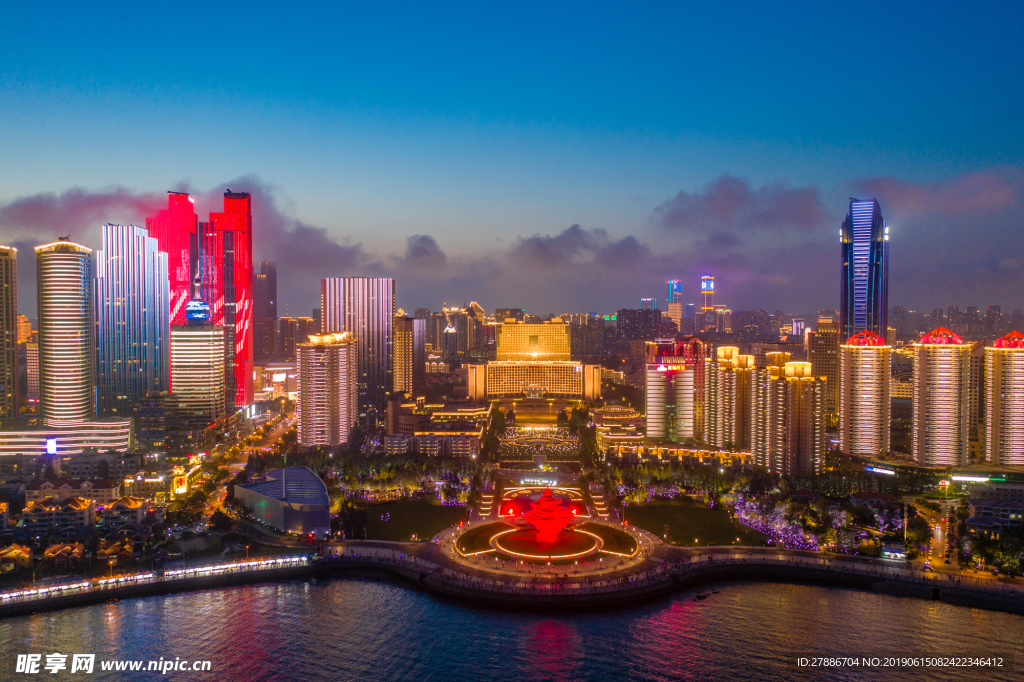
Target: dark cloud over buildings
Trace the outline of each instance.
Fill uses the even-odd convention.
[[[253,193],[255,259],[278,263],[281,313],[304,314],[318,305],[319,279],[329,276],[395,276],[399,304],[409,310],[477,300],[486,308],[522,305],[535,312],[607,311],[638,304],[640,296],[663,298],[667,278],[684,279],[684,297],[696,301],[699,276],[710,273],[718,278],[718,300],[736,309],[760,308],[807,312],[837,305],[839,282],[838,230],[850,195],[878,197],[891,228],[891,304],[929,310],[936,306],[1001,304],[1006,312],[1024,305],[1024,172],[1009,167],[968,174],[931,184],[884,178],[860,179],[826,193],[814,186],[794,187],[779,182],[759,187],[726,174],[695,192],[682,191],[653,209],[649,222],[624,235],[574,224],[551,234],[535,233],[513,239],[510,245],[468,254],[425,233],[405,237],[404,252],[372,254],[359,242],[339,235],[358,231],[355,225],[314,226],[298,220],[282,192],[254,176],[243,176],[209,190],[196,191],[185,182],[175,189],[191,192],[201,220],[220,207],[225,188]],[[30,247],[66,233],[98,248],[98,225],[108,221],[144,224],[144,217],[167,204],[162,194],[134,193],[121,187],[95,192],[79,189],[20,198],[0,207],[0,231],[25,253],[19,266],[20,309],[34,313],[34,270]]]

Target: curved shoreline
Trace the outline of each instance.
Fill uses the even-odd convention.
[[[940,601],[952,604],[1024,615],[1024,591],[963,586],[934,579],[906,578],[893,569],[870,569],[796,556],[702,555],[651,566],[630,576],[591,583],[577,581],[501,580],[447,567],[390,548],[368,545],[351,547],[352,553],[300,565],[224,572],[170,580],[156,579],[149,583],[125,585],[0,604],[0,618],[101,603],[116,600],[218,588],[251,583],[328,577],[352,571],[382,572],[397,576],[420,588],[451,599],[504,608],[539,610],[621,607],[706,583],[736,580],[756,580],[805,583],[865,589],[884,594]],[[359,550],[377,553],[373,557],[355,553]]]

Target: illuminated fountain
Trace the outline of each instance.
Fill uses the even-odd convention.
[[[574,520],[574,515],[571,510],[564,506],[561,500],[552,496],[550,489],[546,487],[541,498],[532,504],[532,509],[523,514],[523,518],[531,523],[536,529],[536,542],[541,543],[559,543],[559,533],[570,523]]]

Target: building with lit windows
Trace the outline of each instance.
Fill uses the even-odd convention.
[[[887,455],[890,448],[890,399],[891,349],[880,335],[865,330],[849,338],[846,343],[840,346],[840,393],[839,410],[840,448],[844,454],[877,457]]]
[[[298,444],[304,448],[319,447],[334,448],[347,441],[351,430],[358,422],[358,342],[349,332],[310,336],[309,341],[296,347],[297,391],[296,410],[298,426]]]
[[[393,387],[393,356],[395,305],[395,280],[388,278],[346,277],[322,279],[321,284],[321,333],[348,332],[358,340],[359,370],[359,413],[369,427],[383,424],[385,417],[385,404],[387,396]]]
[[[260,270],[254,275],[254,360],[267,360],[277,357],[277,330],[278,324],[277,301],[277,272],[275,263],[265,261],[260,264]]]
[[[708,445],[729,450],[749,450],[751,446],[751,415],[753,391],[752,381],[755,362],[754,356],[740,355],[739,348],[723,346],[716,349],[716,359],[707,361],[705,369],[704,420],[703,439]]]
[[[498,332],[496,357],[497,361],[569,361],[571,356],[570,339],[570,327],[559,318],[539,324],[530,324],[518,322],[505,322],[500,325]]]
[[[97,412],[103,416],[131,416],[136,405],[148,392],[169,390],[170,356],[169,289],[166,254],[160,251],[156,240],[149,236],[143,227],[107,224],[100,228],[103,248],[96,253],[94,311],[96,342]]]
[[[914,375],[912,451],[916,461],[927,466],[962,466],[968,464],[968,433],[970,356],[972,345],[964,342],[959,335],[940,327],[922,337],[920,343],[914,347]]]
[[[186,193],[168,192],[168,208],[159,211],[157,215],[146,219],[146,229],[150,237],[157,240],[159,250],[167,255],[167,272],[169,280],[170,302],[169,316],[171,325],[182,325],[186,324],[185,307],[192,298],[192,283],[197,271],[199,255],[198,234],[198,218],[194,209],[194,200]]]
[[[823,376],[827,378],[825,407],[826,413],[832,415],[838,415],[839,391],[839,357],[840,339],[839,324],[826,319],[819,318],[815,331],[809,333],[807,338],[808,358],[812,366],[812,371],[815,376]]]
[[[669,280],[667,283],[667,302],[669,303],[682,301],[682,284],[681,280]]]
[[[684,341],[658,342],[648,343],[645,350],[646,362],[645,387],[646,421],[646,436],[650,439],[658,440],[681,441],[690,438],[702,438],[706,347],[697,339]]]
[[[994,465],[1024,467],[1024,334],[1014,331],[993,342],[986,350],[985,415],[986,430],[985,435],[987,460]]]
[[[193,428],[201,428],[222,418],[225,414],[225,346],[226,338],[224,326],[198,323],[185,326],[171,327],[171,383],[177,402],[180,417],[185,424]]]
[[[406,394],[410,397],[424,395],[426,386],[425,319],[406,317],[396,317],[394,330],[394,391]]]
[[[225,404],[231,408],[247,406],[253,399],[252,381],[254,357],[252,226],[251,197],[250,193],[227,190],[224,195],[224,211],[211,213],[209,223],[199,223],[199,271],[202,284],[202,299],[210,305],[210,324],[224,326],[225,342]]]
[[[701,277],[700,286],[702,301],[702,305],[700,311],[698,311],[698,321],[697,328],[698,332],[703,331],[714,331],[717,324],[717,316],[715,312],[714,299],[714,276],[705,275]]]
[[[813,375],[811,363],[805,362],[789,362],[789,354],[780,352],[767,354],[768,365],[756,370],[753,377],[752,456],[754,463],[780,475],[813,474],[820,473],[824,467],[826,450],[824,416],[826,378]]]
[[[841,226],[842,266],[840,321],[840,339],[847,339],[862,331],[866,330],[884,339],[887,333],[888,297],[888,229],[881,214],[879,203],[875,199],[864,201],[851,198],[848,215]]]
[[[469,397],[474,400],[484,400],[499,397],[525,396],[530,398],[557,397],[595,400],[601,397],[601,367],[567,360],[538,362],[520,361],[497,361],[479,365],[467,365]]]
[[[20,397],[18,388],[18,365],[17,348],[21,335],[19,325],[20,321],[17,312],[17,248],[0,245],[0,418],[11,418],[17,416],[20,405]]]

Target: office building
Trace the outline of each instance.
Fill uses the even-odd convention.
[[[839,391],[839,361],[840,339],[839,325],[828,318],[819,318],[816,330],[810,333],[807,338],[808,358],[812,366],[812,375],[819,377],[825,377],[827,381],[825,388],[825,412],[830,415],[838,415]]]
[[[717,317],[714,311],[714,276],[705,275],[701,277],[700,286],[702,305],[698,312],[697,327],[697,332],[714,331],[717,324]]]
[[[666,316],[670,321],[674,323],[677,329],[680,333],[684,332],[683,304],[679,301],[672,301],[667,304]]]
[[[260,271],[254,274],[254,360],[265,360],[277,358],[277,327],[278,323],[277,300],[277,272],[275,263],[263,261],[260,265]]]
[[[930,466],[962,466],[968,463],[969,407],[969,387],[971,344],[965,343],[959,335],[940,327],[923,336],[919,344],[914,346],[914,370],[912,448],[914,457],[919,463]]]
[[[169,391],[170,371],[169,282],[167,268],[167,254],[159,250],[157,240],[149,236],[146,230],[138,226],[106,224],[101,229],[102,249],[97,251],[94,302],[96,358],[97,411],[100,416],[131,416],[137,404],[148,392]]]
[[[663,341],[648,343],[645,347],[645,370],[646,436],[650,438],[663,440],[680,441],[689,438],[701,439],[703,434],[705,391],[705,378],[707,347],[696,338],[683,341]]]
[[[29,318],[23,314],[17,314],[17,344],[25,343],[34,340],[34,332]]]
[[[876,199],[865,201],[850,199],[849,213],[840,230],[842,250],[841,306],[840,311],[840,338],[847,339],[866,330],[884,339],[887,333],[888,297],[888,230]]]
[[[449,371],[453,371],[461,365],[458,353],[458,334],[456,328],[448,324],[443,330],[440,337],[440,349],[442,361]]]
[[[570,349],[570,357],[574,360],[580,360],[603,354],[604,348],[604,321],[602,317],[594,313],[563,315],[563,319],[568,318]],[[501,326],[497,325],[496,339],[500,332]]]
[[[181,419],[187,428],[201,428],[222,418],[226,411],[225,370],[225,353],[226,334],[223,325],[199,324],[171,328],[171,383]]]
[[[501,361],[489,362],[483,365],[468,365],[468,387],[469,397],[474,400],[484,400],[499,397],[511,397],[542,398],[553,397],[595,400],[601,397],[601,367],[597,365],[584,365],[578,362],[562,360],[558,361]]]
[[[393,385],[393,352],[395,305],[395,281],[389,278],[346,277],[321,280],[321,332],[350,332],[358,342],[359,366],[359,411],[369,427],[383,423],[385,400]]]
[[[751,416],[753,389],[752,382],[754,367],[754,356],[740,355],[738,347],[717,347],[715,359],[706,361],[705,374],[705,399],[703,439],[708,445],[732,451],[749,450],[751,446]]]
[[[657,303],[657,299],[649,298],[641,298],[641,310],[654,310],[658,309]]]
[[[986,374],[985,378],[986,394],[985,420],[986,457],[993,465],[1024,467],[1024,335],[1017,331],[1013,331],[992,343],[986,350]]]
[[[413,397],[425,395],[426,381],[425,318],[396,317],[394,330],[394,391]]]
[[[495,321],[500,323],[510,319],[520,322],[525,322],[525,310],[521,308],[496,308],[494,314]]]
[[[210,221],[199,225],[200,274],[203,300],[210,305],[210,323],[224,327],[225,339],[225,406],[232,409],[251,404],[253,396],[252,380],[254,356],[253,301],[252,284],[253,278],[251,197],[249,193],[227,190],[224,195],[224,212],[210,213]]]
[[[840,392],[839,409],[840,449],[844,454],[874,457],[888,455],[890,447],[890,397],[891,349],[878,334],[865,330],[849,338],[846,343],[840,346]]]
[[[192,284],[197,271],[199,255],[198,236],[198,218],[194,209],[194,200],[186,193],[168,192],[168,209],[159,211],[157,216],[146,218],[146,229],[150,237],[157,239],[158,249],[167,255],[167,270],[169,281],[169,317],[171,325],[186,325],[185,307],[192,298]]]
[[[296,410],[298,426],[298,444],[305,448],[316,447],[333,448],[347,442],[351,429],[358,423],[358,342],[350,332],[312,335],[307,342],[296,346],[297,391]]]
[[[517,322],[501,324],[497,334],[497,343],[496,360],[501,361],[540,361],[571,360],[570,327],[559,318],[539,324],[530,324]]]
[[[93,388],[94,382],[94,332],[93,327],[91,249],[68,241],[59,241],[35,247],[36,258],[40,363],[40,394],[43,423],[50,426],[87,420],[95,416]]]
[[[625,340],[652,340],[657,337],[662,313],[658,310],[619,309],[616,315],[616,325],[619,338]]]
[[[27,342],[24,346],[26,365],[26,399],[30,401],[34,401],[38,402],[40,390],[39,373],[39,345],[35,342]]]
[[[811,364],[806,362],[789,362],[789,353],[777,352],[767,354],[767,365],[756,370],[753,377],[752,456],[754,463],[782,475],[815,474],[823,471],[826,449],[824,423],[825,377],[814,377]]]
[[[667,303],[678,302],[682,302],[682,284],[681,280],[669,280],[667,283]]]
[[[0,419],[16,417],[20,406],[17,347],[22,329],[17,311],[17,248],[0,245]]]
[[[294,360],[297,344],[308,342],[310,336],[319,333],[315,319],[308,317],[280,317],[280,338],[278,346],[278,354],[282,360]]]

